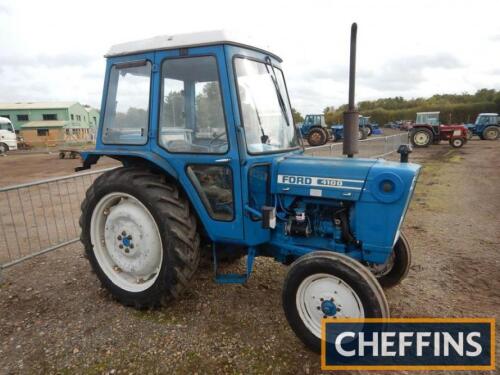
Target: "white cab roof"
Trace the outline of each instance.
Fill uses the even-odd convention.
[[[10,125],[11,121],[7,118],[3,117],[0,116],[0,123],[7,124],[5,123],[9,123]]]
[[[496,113],[481,113],[478,115],[491,116],[498,116],[498,114]]]
[[[269,46],[264,43],[259,44],[251,37],[234,31],[218,30],[210,31],[170,35],[157,36],[150,38],[113,45],[106,54],[105,57],[109,57],[133,54],[151,51],[172,49],[221,44],[230,44],[255,49],[271,55],[281,62],[283,59],[271,52]]]

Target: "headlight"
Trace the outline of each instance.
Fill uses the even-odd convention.
[[[404,189],[404,184],[401,178],[396,174],[392,172],[384,172],[379,175],[373,179],[370,185],[370,190],[376,199],[382,202],[387,203],[391,203],[396,201],[403,195]]]

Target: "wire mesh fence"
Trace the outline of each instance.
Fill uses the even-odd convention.
[[[402,133],[384,137],[374,137],[359,141],[359,153],[355,155],[358,157],[377,158],[385,157],[396,151],[401,144],[408,144],[408,132]],[[342,142],[331,143],[316,147],[310,147],[306,149],[306,153],[312,156],[335,156],[342,157]]]
[[[112,168],[108,168],[74,175],[49,179],[2,188],[0,188],[0,270],[36,256],[78,241],[80,232],[78,223],[80,212],[80,205],[87,189],[93,182],[97,176]]]

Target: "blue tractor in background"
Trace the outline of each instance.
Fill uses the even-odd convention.
[[[359,115],[359,122],[358,139],[361,140],[365,139],[369,136],[375,134],[382,134],[382,131],[377,123],[370,122],[370,116],[365,116]],[[338,125],[332,125],[331,128],[332,140],[337,141],[344,139],[344,127],[343,123]]]
[[[324,114],[310,114],[306,115],[302,124],[299,124],[299,127],[302,137],[307,140],[308,144],[311,146],[320,146],[326,144],[332,138],[332,134],[326,123]]]
[[[88,259],[102,285],[121,303],[141,309],[168,305],[189,287],[189,281],[197,271],[201,255],[206,254],[213,259],[215,280],[220,283],[245,283],[250,276],[256,256],[266,256],[290,266],[284,283],[282,301],[287,321],[298,336],[311,350],[320,351],[322,319],[328,317],[389,318],[388,304],[382,288],[396,285],[408,274],[411,257],[410,248],[401,227],[415,188],[420,166],[408,162],[407,148],[401,147],[401,162],[390,162],[380,159],[359,159],[351,157],[358,151],[355,136],[357,112],[346,112],[349,125],[345,130],[349,157],[312,157],[304,153],[299,131],[294,125],[285,79],[279,56],[242,39],[220,31],[159,37],[116,45],[108,51],[100,120],[95,151],[82,152],[83,169],[89,168],[104,156],[120,161],[122,166],[101,175],[91,185],[81,206],[81,239]],[[246,254],[246,269],[242,274],[220,274],[219,264],[225,256]],[[354,108],[354,95],[350,95],[350,108]]]
[[[495,140],[499,138],[500,134],[500,116],[496,113],[480,113],[477,117],[474,124],[464,124],[467,128],[467,136],[470,140],[473,136],[477,136],[483,140]]]
[[[382,134],[382,130],[380,128],[378,123],[372,122],[370,120],[370,116],[364,116],[360,115],[359,120],[359,124],[365,131],[367,136],[370,136],[374,134]]]
[[[325,144],[329,141],[338,141],[344,138],[343,126],[342,124],[329,126],[325,123],[325,114],[306,114],[303,124],[299,124],[299,127],[302,137],[305,138],[310,146],[320,146]],[[358,139],[365,139],[373,134],[381,134],[382,132],[379,128],[378,124],[369,122],[370,117],[364,116],[359,116],[359,124]]]

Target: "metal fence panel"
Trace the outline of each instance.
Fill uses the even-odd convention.
[[[401,144],[408,144],[408,135],[407,131],[402,133],[384,137],[373,137],[359,141],[359,152],[355,157],[376,158],[380,158],[388,155],[396,151]],[[310,147],[306,149],[306,154],[313,156],[331,156],[342,157],[342,142],[331,143],[316,147]]]
[[[78,221],[80,214],[80,205],[87,189],[100,174],[115,168],[109,168],[67,176],[48,179],[35,182],[0,188],[0,270],[36,256],[56,249],[78,241],[80,232]]]

